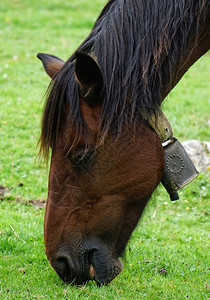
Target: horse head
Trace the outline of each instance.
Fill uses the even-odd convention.
[[[123,253],[131,234],[138,222],[147,201],[161,179],[164,166],[162,145],[159,139],[152,129],[142,123],[138,135],[132,136],[128,128],[123,128],[122,133],[115,142],[110,133],[102,144],[97,144],[101,112],[103,101],[102,93],[103,87],[103,76],[99,66],[93,57],[78,51],[74,64],[74,71],[73,75],[78,84],[79,94],[79,105],[82,121],[88,130],[87,141],[80,135],[75,145],[71,148],[75,135],[75,130],[69,130],[69,112],[71,108],[68,103],[64,103],[61,124],[58,134],[58,139],[51,145],[52,153],[49,180],[49,190],[46,208],[44,231],[45,243],[47,256],[52,266],[65,282],[83,283],[92,278],[98,283],[106,284],[119,274],[122,268],[122,264],[119,258]],[[43,54],[37,55],[42,61],[46,71],[54,81],[65,66],[64,62],[54,56]],[[49,109],[55,104],[48,102]]]

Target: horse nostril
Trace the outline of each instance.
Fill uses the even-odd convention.
[[[57,261],[57,265],[60,270],[63,271],[66,269],[66,266],[68,263],[66,258],[58,258]]]
[[[70,277],[70,273],[71,273],[69,264],[67,258],[63,257],[61,257],[56,260],[56,264],[55,269],[58,274],[64,281],[68,280],[69,279],[66,279]]]

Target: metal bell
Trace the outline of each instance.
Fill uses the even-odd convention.
[[[195,167],[189,156],[181,144],[177,139],[173,137],[169,142],[163,144],[164,150],[165,163],[165,167],[163,177],[161,181],[163,185],[166,189],[170,196],[172,201],[179,199],[177,191],[188,184],[197,177],[199,173]]]

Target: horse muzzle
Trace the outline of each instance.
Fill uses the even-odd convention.
[[[78,285],[84,284],[90,280],[94,280],[99,285],[105,285],[112,281],[121,271],[123,267],[122,262],[118,258],[114,258],[109,252],[107,246],[101,244],[89,248],[84,251],[84,249],[78,253],[70,254],[70,251],[66,251],[65,247],[60,248],[56,255],[56,259],[50,260],[52,266],[61,279],[66,283]],[[62,249],[65,248],[64,252]]]

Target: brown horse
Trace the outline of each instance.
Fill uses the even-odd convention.
[[[107,284],[122,271],[122,264],[119,259],[122,254],[131,235],[138,222],[148,200],[162,178],[164,163],[163,149],[159,138],[142,116],[142,111],[149,116],[156,113],[163,100],[192,64],[209,49],[209,0],[156,0],[110,0],[101,13],[88,37],[71,57],[65,63],[57,57],[46,54],[38,54],[46,71],[52,79],[43,115],[42,130],[40,141],[43,154],[47,157],[52,148],[51,164],[49,178],[49,190],[45,216],[44,235],[47,256],[53,268],[65,282],[80,284],[92,279],[101,284]]]

